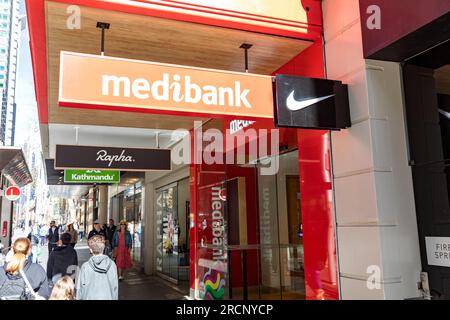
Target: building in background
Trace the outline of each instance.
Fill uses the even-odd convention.
[[[21,32],[25,29],[26,21],[25,16],[20,15],[20,0],[0,0],[0,88],[1,102],[0,125],[0,137],[2,145],[10,146],[14,144],[16,113],[15,95],[16,89],[16,81],[17,75],[20,38]]]
[[[28,226],[35,223],[44,224],[49,222],[51,211],[49,193],[49,188],[46,183],[45,178],[45,173],[42,155],[42,148],[40,138],[39,126],[36,122],[30,121],[28,138],[23,142],[22,149],[27,163],[28,163],[33,180],[34,181],[22,189],[23,195],[17,202],[16,211],[16,219]]]

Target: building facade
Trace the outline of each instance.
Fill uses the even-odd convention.
[[[438,38],[415,51],[400,43],[419,30],[424,39],[430,39],[430,25],[443,23],[448,15],[448,0],[421,16],[408,19],[411,25],[404,30],[396,22],[400,13],[381,0],[376,5],[362,0],[286,1],[282,7],[266,0],[259,3],[188,0],[176,4],[157,1],[111,1],[107,4],[92,0],[37,0],[27,5],[44,158],[55,159],[55,169],[86,168],[89,148],[97,148],[100,153],[118,148],[123,153],[166,148],[175,160],[187,144],[187,162],[171,162],[170,170],[156,171],[123,163],[120,184],[108,187],[96,186],[90,190],[86,225],[97,219],[106,224],[108,218],[129,220],[133,232],[135,261],[149,274],[154,274],[177,284],[194,299],[402,299],[428,297],[426,276],[428,271],[433,289],[446,298],[447,286],[438,287],[439,271],[430,266],[426,242],[446,235],[445,227],[425,230],[422,217],[427,204],[441,214],[441,226],[446,220],[448,196],[444,171],[427,181],[428,190],[439,190],[437,201],[419,189],[421,176],[411,161],[413,126],[438,128],[436,115],[446,115],[447,109],[436,110],[425,124],[410,119],[406,64],[413,58],[445,42]],[[347,84],[351,126],[344,128],[279,126],[279,112],[265,118],[261,111],[266,97],[272,109],[272,78],[286,77],[335,80]],[[81,146],[87,152],[68,165],[58,162],[58,145]],[[215,95],[211,83],[231,76],[238,99],[229,99],[232,89],[221,87],[222,99]],[[261,86],[256,97],[236,84],[246,77],[252,77],[247,86],[268,80],[269,87]],[[96,22],[111,23],[106,31],[105,52],[99,52],[100,30],[95,28]],[[268,141],[277,148],[252,158],[251,149]],[[441,138],[434,158],[423,160],[424,164],[448,161],[441,157],[446,138]],[[299,106],[303,103],[293,96],[294,90],[306,91],[302,86],[295,88],[288,100]],[[208,94],[197,100],[198,82]],[[268,176],[266,166],[275,163],[277,170]],[[412,86],[419,92],[425,82],[417,80]],[[439,87],[445,87],[446,74],[440,73]],[[228,102],[235,114],[219,109]],[[218,136],[230,138],[234,143],[217,142]],[[428,139],[420,150],[426,154],[431,143]],[[106,168],[94,160],[91,169]],[[257,107],[248,107],[253,99],[258,99]],[[160,72],[161,78],[145,79]],[[159,98],[146,103],[151,95]],[[313,96],[313,100],[331,98]]]
[[[16,106],[15,101],[16,83],[18,64],[20,37],[21,32],[25,29],[26,17],[20,16],[20,0],[2,0],[0,3],[0,86],[2,101],[0,124],[2,144],[8,146],[14,145],[15,126],[16,118]]]

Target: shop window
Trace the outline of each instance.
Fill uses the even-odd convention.
[[[156,252],[156,269],[159,274],[170,278],[174,282],[189,281],[189,208],[190,204],[189,199],[189,180],[186,179],[162,188],[156,191],[156,231],[157,235]]]

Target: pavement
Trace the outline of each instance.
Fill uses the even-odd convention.
[[[185,296],[189,295],[189,291],[188,286],[181,286],[179,287],[167,281],[155,276],[149,276],[144,274],[133,268],[125,273],[125,279],[119,282],[119,300],[181,300],[186,299]],[[90,257],[89,249],[85,240],[83,240],[75,246],[78,256],[79,266],[81,267]],[[47,245],[34,249],[38,261],[46,270],[46,266],[48,258],[48,248]]]

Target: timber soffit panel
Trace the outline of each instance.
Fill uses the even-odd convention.
[[[450,95],[450,65],[446,65],[436,70],[435,73],[436,85],[438,93]]]
[[[166,63],[243,72],[243,50],[238,48],[244,41],[254,45],[249,54],[249,66],[252,73],[269,75],[286,63],[312,44],[308,41],[192,23],[85,7],[81,7],[81,29],[67,29],[67,4],[46,1],[46,20],[49,117],[49,123],[59,123],[166,129],[192,128],[194,120],[207,120],[203,118],[175,117],[166,115],[146,114],[138,114],[98,110],[63,108],[58,106],[58,91],[60,50],[95,54],[99,54],[100,46],[100,30],[96,28],[97,21],[111,22],[111,29],[106,31],[105,54],[109,56]]]

